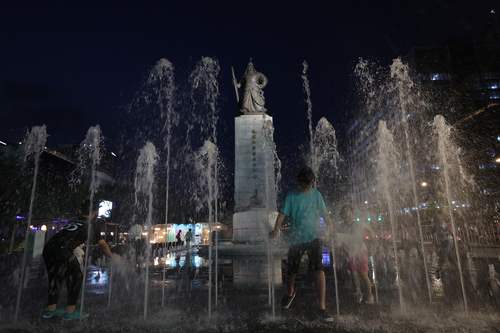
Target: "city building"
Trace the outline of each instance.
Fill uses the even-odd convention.
[[[405,82],[392,82],[392,87],[379,90],[377,99],[360,108],[347,128],[348,161],[350,168],[351,201],[357,207],[359,217],[367,222],[385,221],[388,214],[388,204],[380,184],[382,175],[377,158],[386,147],[380,147],[377,141],[380,120],[385,121],[387,127],[394,135],[394,144],[400,147],[399,174],[391,185],[396,220],[404,225],[416,225],[415,210],[421,211],[437,206],[437,198],[444,189],[441,175],[443,166],[436,146],[431,143],[435,115],[442,115],[450,128],[452,142],[460,149],[457,155],[461,162],[452,161],[447,169],[454,170],[462,175],[467,174],[471,181],[466,199],[455,191],[451,195],[452,204],[446,209],[475,211],[475,215],[467,218],[480,222],[495,222],[498,218],[500,192],[500,48],[495,40],[474,41],[470,38],[449,38],[439,47],[413,48],[402,60],[409,73],[408,78],[394,76],[388,80],[409,80]],[[416,189],[417,204],[412,186]],[[423,221],[431,216],[423,214]]]

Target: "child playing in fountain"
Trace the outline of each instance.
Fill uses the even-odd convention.
[[[368,276],[368,256],[366,247],[363,240],[366,233],[370,234],[373,240],[374,238],[374,234],[372,229],[362,223],[363,222],[354,221],[353,214],[353,209],[351,205],[347,205],[342,208],[340,215],[344,223],[343,227],[337,238],[341,246],[347,257],[347,267],[351,274],[352,281],[354,285],[356,294],[356,302],[361,303],[363,299],[360,283],[360,277],[361,277],[365,285],[367,297],[366,304],[373,304],[374,300],[371,290],[371,282]]]
[[[43,252],[43,257],[46,267],[49,279],[48,300],[48,306],[42,316],[44,318],[50,318],[56,316],[62,315],[63,320],[70,320],[88,317],[88,314],[75,311],[77,299],[79,294],[83,278],[79,263],[73,251],[81,244],[86,242],[88,237],[88,229],[87,216],[80,216],[69,221],[67,225],[50,239],[44,247]],[[110,249],[104,239],[101,237],[99,228],[95,225],[91,225],[90,242],[93,244],[98,244],[103,252],[110,258],[118,258],[117,254],[111,253]],[[66,312],[57,308],[58,298],[60,288],[63,281],[67,282],[68,298]],[[89,202],[85,202],[81,207],[79,213],[85,212],[89,212]],[[91,221],[97,213],[97,209],[91,214]]]
[[[325,207],[321,193],[315,189],[312,188],[315,180],[314,172],[310,168],[306,168],[299,171],[296,180],[298,186],[287,194],[286,200],[276,220],[275,226],[269,235],[272,238],[279,234],[279,231],[285,217],[289,215],[291,230],[290,237],[292,243],[288,252],[288,259],[286,279],[286,283],[287,291],[281,301],[282,308],[288,309],[295,296],[295,292],[294,287],[295,277],[298,272],[302,256],[307,251],[309,259],[309,270],[312,271],[315,278],[315,285],[318,301],[320,320],[323,322],[332,322],[333,318],[328,313],[325,306],[326,287],[326,283],[322,260],[322,244],[319,233],[319,217],[322,216],[330,230],[334,231],[332,225],[328,212]]]

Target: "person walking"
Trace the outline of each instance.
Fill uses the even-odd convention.
[[[176,246],[180,246],[182,245],[181,230],[179,230],[177,235],[176,236],[176,244],[177,242]]]
[[[326,309],[325,303],[326,291],[326,282],[322,260],[322,244],[319,233],[319,218],[322,216],[328,228],[334,232],[328,211],[326,209],[321,193],[312,187],[315,181],[315,175],[312,169],[306,168],[300,170],[296,177],[297,187],[289,192],[276,220],[274,228],[268,235],[272,238],[279,234],[279,231],[285,217],[289,216],[291,231],[290,236],[291,244],[288,251],[288,258],[286,278],[286,292],[281,301],[282,308],[288,309],[296,295],[294,285],[296,275],[298,272],[302,256],[307,251],[309,259],[309,270],[312,271],[315,279],[315,287],[318,300],[320,322],[332,322],[333,319]]]
[[[70,220],[66,226],[49,240],[44,247],[42,255],[46,266],[49,281],[48,298],[48,305],[45,311],[42,315],[43,318],[49,318],[62,315],[62,320],[70,320],[88,317],[87,313],[75,311],[77,299],[80,291],[83,279],[83,275],[78,260],[73,251],[81,244],[86,242],[88,237],[88,228],[91,227],[90,238],[90,243],[94,244],[98,244],[105,255],[111,258],[118,258],[117,254],[111,252],[109,247],[101,235],[99,229],[94,222],[89,226],[87,222],[88,216],[82,215],[82,212],[89,212],[89,202],[85,202],[81,207],[79,212],[80,216]],[[68,292],[67,304],[66,311],[57,308],[59,292],[63,281],[65,281]],[[97,213],[97,208],[92,214],[90,220],[94,218]]]
[[[192,229],[190,228],[186,234],[185,237],[186,245],[189,249],[190,247],[193,235],[192,233]]]

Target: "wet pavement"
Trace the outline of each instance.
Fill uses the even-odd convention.
[[[3,271],[1,288],[0,329],[3,332],[228,332],[500,332],[500,310],[497,291],[488,283],[490,290],[468,287],[468,313],[465,313],[460,285],[450,270],[448,280],[455,285],[448,294],[443,286],[445,282],[431,277],[433,282],[431,304],[426,289],[410,288],[409,280],[403,281],[403,307],[401,303],[397,285],[388,275],[380,279],[376,289],[378,301],[375,305],[356,304],[349,278],[344,271],[338,272],[339,300],[340,316],[336,315],[337,307],[333,271],[331,267],[326,267],[327,285],[327,308],[334,317],[334,323],[319,323],[314,286],[312,276],[306,272],[297,276],[296,285],[296,297],[288,310],[280,309],[279,302],[284,292],[284,285],[277,285],[275,289],[275,308],[269,304],[269,288],[266,277],[257,283],[241,283],[237,276],[230,273],[231,264],[226,261],[220,262],[216,298],[214,282],[211,289],[209,310],[209,278],[207,261],[194,255],[186,260],[185,252],[180,252],[166,260],[165,280],[163,284],[163,263],[153,257],[149,268],[147,312],[145,317],[145,268],[141,265],[133,266],[129,259],[111,268],[107,261],[97,262],[88,270],[83,309],[91,315],[82,321],[62,322],[61,318],[42,319],[41,314],[46,305],[47,279],[43,272],[31,279],[22,293],[18,323],[13,323],[18,289],[13,273]],[[59,308],[64,308],[66,295],[63,290]],[[77,309],[81,306],[78,300]]]

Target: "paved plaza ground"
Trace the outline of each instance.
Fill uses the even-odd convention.
[[[0,310],[0,332],[7,332],[500,332],[500,308],[497,299],[492,295],[469,297],[467,314],[458,290],[458,297],[448,297],[433,289],[433,303],[429,302],[427,291],[417,294],[404,290],[402,308],[398,289],[395,284],[379,285],[377,289],[378,303],[373,305],[357,304],[348,281],[339,274],[339,316],[337,316],[336,295],[332,270],[327,270],[327,308],[334,317],[334,323],[320,323],[317,316],[317,307],[312,277],[308,274],[298,276],[296,286],[297,296],[288,310],[280,309],[279,302],[284,292],[284,285],[276,285],[274,316],[273,307],[269,305],[269,290],[267,284],[245,285],[238,284],[233,278],[220,275],[217,290],[217,306],[215,302],[215,285],[212,286],[210,314],[208,308],[209,300],[207,271],[199,270],[195,276],[190,275],[186,267],[180,266],[166,271],[166,282],[163,288],[163,269],[151,267],[148,282],[148,305],[146,318],[144,318],[145,270],[126,266],[115,268],[111,280],[109,265],[91,266],[88,272],[84,301],[84,311],[90,313],[89,317],[80,321],[62,322],[61,318],[42,319],[41,315],[46,305],[47,279],[42,269],[36,277],[32,277],[22,293],[18,323],[13,323],[18,289],[15,276],[4,271],[2,275]],[[64,308],[66,292],[62,291],[60,308]]]

